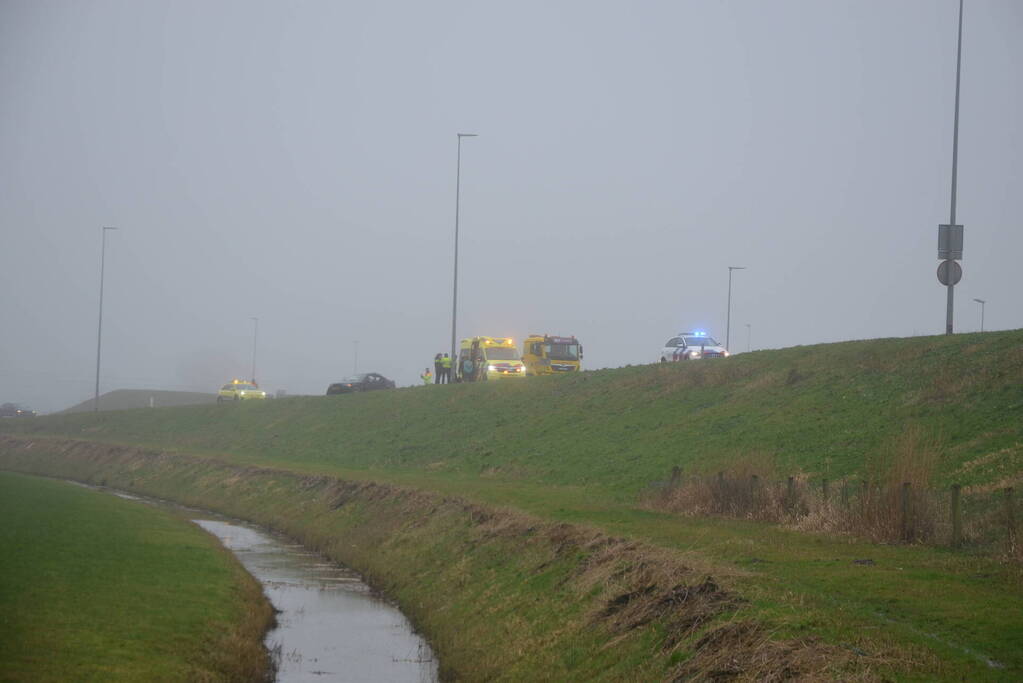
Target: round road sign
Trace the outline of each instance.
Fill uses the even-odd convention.
[[[958,284],[962,278],[963,273],[962,268],[958,262],[950,260],[940,262],[937,271],[937,277],[940,283],[945,286]]]

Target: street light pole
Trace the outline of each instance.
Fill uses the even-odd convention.
[[[114,227],[105,226],[102,228],[101,251],[101,272],[99,298],[98,332],[97,345],[96,370],[95,382],[94,403],[94,412],[98,412],[99,408],[99,392],[101,357],[103,309],[105,267],[105,247],[107,231],[119,229]]]
[[[354,339],[353,344],[353,374],[358,374],[358,349],[359,341]]]
[[[459,229],[460,189],[460,152],[462,139],[466,137],[477,137],[477,134],[457,133],[456,187],[455,228],[454,240],[453,293],[451,344],[451,362],[457,366],[456,343],[457,305],[458,283],[458,263]]]
[[[253,345],[252,350],[252,357],[251,378],[253,384],[258,386],[256,379],[256,358],[258,334],[258,325],[259,321],[258,317],[249,317],[254,323]]]
[[[751,324],[746,322],[747,332],[747,352],[751,352]]]
[[[728,284],[728,298],[726,320],[726,343],[725,348],[728,349],[730,345],[730,323],[731,303],[732,281],[732,272],[735,270],[741,270],[747,267],[742,267],[728,266],[729,275]]]
[[[981,304],[981,320],[980,331],[983,332],[984,330],[984,318],[986,301],[978,298],[974,298],[973,301]]]

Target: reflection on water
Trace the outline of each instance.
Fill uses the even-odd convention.
[[[432,682],[437,680],[437,664],[428,645],[414,633],[408,621],[396,608],[373,596],[358,575],[296,545],[290,545],[251,528],[228,522],[196,519],[196,523],[219,538],[263,585],[267,596],[278,611],[278,627],[267,635],[266,646],[279,654],[278,681],[287,683],[302,681],[396,681]]]

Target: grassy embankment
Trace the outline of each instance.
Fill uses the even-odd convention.
[[[586,524],[681,553],[725,581],[729,590],[749,601],[741,614],[782,640],[812,638],[865,655],[868,671],[915,676],[1012,678],[1023,673],[1020,576],[1017,569],[993,560],[933,548],[877,546],[845,538],[798,533],[772,526],[717,519],[680,518],[639,508],[636,495],[676,464],[693,471],[717,471],[749,458],[768,463],[781,475],[804,472],[838,478],[876,469],[908,428],[930,434],[938,446],[934,484],[963,483],[970,495],[1018,481],[1023,461],[1023,333],[1018,331],[980,335],[859,342],[744,354],[724,362],[636,367],[508,384],[423,388],[345,397],[290,399],[266,404],[50,417],[14,427],[19,431],[179,450],[237,462],[416,487],[486,504],[514,507],[546,519]],[[853,560],[870,558],[875,565],[854,564]],[[989,657],[1005,668],[986,666]]]
[[[261,640],[274,615],[259,586],[217,541],[197,527],[166,512],[70,484],[0,472],[0,645],[0,679],[7,681],[128,680],[204,681],[255,681],[270,665]]]

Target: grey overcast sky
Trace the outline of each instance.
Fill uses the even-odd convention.
[[[463,142],[459,335],[576,334],[585,345],[587,368],[653,362],[662,343],[679,330],[701,327],[724,339],[728,265],[749,267],[734,274],[732,348],[743,352],[749,323],[754,348],[943,332],[946,294],[936,281],[936,225],[948,221],[957,0],[877,0],[461,2],[125,0],[0,0],[0,401],[19,401],[48,412],[91,397],[95,362],[101,225],[120,227],[108,239],[102,387],[214,390],[228,378],[249,375],[253,315],[261,319],[257,375],[266,389],[315,394],[353,369],[353,341],[358,340],[359,366],[409,384],[450,341],[456,132],[480,134]],[[1023,1],[966,0],[964,35],[958,219],[965,227],[964,279],[957,291],[956,331],[979,328],[977,297],[987,299],[987,329],[1023,328],[1019,263],[1023,249]]]

